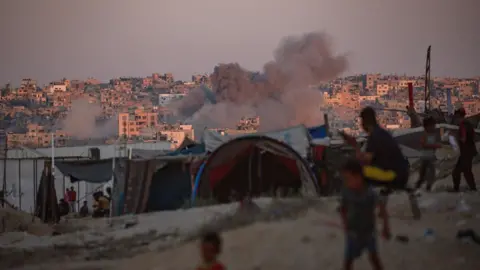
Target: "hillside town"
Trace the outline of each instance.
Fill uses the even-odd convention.
[[[7,133],[8,148],[15,148],[19,146],[40,147],[48,147],[51,143],[51,133],[55,136],[55,144],[59,146],[88,144],[93,141],[104,143],[112,143],[120,138],[131,141],[168,141],[177,146],[186,136],[194,140],[194,131],[192,125],[167,121],[172,112],[169,108],[169,104],[184,97],[193,89],[203,85],[212,88],[209,75],[193,75],[190,81],[175,80],[173,74],[169,73],[162,74],[154,73],[152,75],[140,78],[126,77],[112,79],[108,82],[102,82],[93,78],[85,80],[71,80],[66,78],[40,86],[35,79],[26,78],[21,81],[19,87],[9,83],[0,89],[0,116],[3,130]],[[319,113],[327,113],[332,129],[348,129],[351,133],[359,130],[357,115],[360,108],[367,106],[372,106],[379,109],[379,117],[382,125],[389,129],[409,128],[410,120],[405,111],[408,101],[408,84],[412,83],[416,112],[423,112],[425,105],[424,96],[425,78],[421,77],[375,74],[366,74],[341,78],[310,87],[323,91],[324,101],[319,106]],[[101,107],[101,113],[97,120],[100,126],[103,121],[114,121],[119,129],[107,138],[93,138],[80,140],[62,128],[55,128],[55,123],[67,116],[74,100],[85,99],[90,103]],[[480,77],[466,79],[454,78],[435,78],[431,80],[431,93],[430,104],[432,108],[439,108],[443,111],[447,111],[447,93],[451,92],[451,102],[456,107],[464,107],[468,115],[480,113],[480,100],[479,93]],[[254,132],[258,129],[261,119],[257,117],[246,117],[239,120],[235,132]],[[215,127],[222,130],[226,127]]]

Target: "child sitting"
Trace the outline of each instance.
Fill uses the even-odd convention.
[[[214,232],[210,232],[205,234],[202,238],[200,248],[202,259],[202,264],[196,270],[226,270],[222,263],[218,259],[218,257],[221,252],[222,245],[222,241],[218,233]]]
[[[378,205],[380,211],[380,215],[383,219],[383,235],[385,239],[390,239],[390,231],[386,209],[384,204],[379,202],[377,196],[373,190],[367,186],[363,177],[363,167],[357,160],[349,160],[341,171],[345,181],[344,189],[342,193],[340,209],[343,223],[346,235],[346,244],[344,264],[344,270],[352,269],[354,260],[361,256],[364,250],[367,249],[369,253],[369,258],[373,268],[377,270],[383,269],[382,265],[377,252],[376,233],[376,225],[375,210]]]

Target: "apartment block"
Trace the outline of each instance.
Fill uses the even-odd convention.
[[[118,127],[119,125],[118,134],[120,136],[126,137],[128,138],[141,136],[140,135],[143,129],[156,126],[158,122],[158,117],[157,113],[151,112],[147,112],[141,109],[137,109],[132,113],[120,113],[118,116]]]

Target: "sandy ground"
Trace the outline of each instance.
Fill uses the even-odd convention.
[[[223,230],[224,250],[220,259],[231,269],[341,269],[343,256],[344,244],[343,232],[338,226],[340,221],[335,209],[337,205],[335,197],[312,201],[286,201],[270,203],[273,207],[261,206],[262,212],[249,215],[250,220],[229,220],[206,218],[204,224],[214,224]],[[388,241],[379,238],[380,254],[386,269],[449,269],[475,270],[480,269],[480,246],[468,240],[458,240],[455,236],[459,229],[473,228],[480,235],[480,193],[451,194],[443,192],[421,194],[419,201],[423,216],[419,221],[413,221],[406,194],[394,194],[389,202],[393,236],[400,235],[408,237],[409,241],[405,243],[392,239]],[[194,269],[198,262],[198,242],[178,236],[187,232],[194,232],[186,228],[169,235],[171,240],[167,241],[154,233],[140,236],[124,232],[125,237],[122,241],[111,238],[108,248],[105,243],[85,249],[60,247],[46,249],[32,248],[27,252],[24,248],[21,258],[11,249],[3,246],[0,261],[0,269],[11,269],[15,266],[19,269],[149,269],[169,270],[179,269]],[[183,220],[177,222],[185,223],[192,219],[200,219],[204,213],[199,210],[193,210],[182,213]],[[159,221],[151,215],[147,216],[140,215],[143,220],[136,225],[137,229],[143,224],[153,224]],[[356,265],[356,269],[370,269],[367,259],[363,256]],[[436,184],[439,190],[451,182],[449,178]],[[158,223],[158,231],[165,231],[169,226]],[[92,253],[99,254],[108,249],[108,255],[92,257]],[[476,165],[475,173],[480,181],[480,166]],[[426,236],[425,232],[429,229],[433,230],[433,236]],[[462,207],[462,200],[468,205],[468,210]],[[141,239],[145,243],[141,244],[132,241]],[[173,214],[164,219],[175,219]],[[2,264],[11,258],[10,264]],[[16,256],[16,264],[11,262]]]

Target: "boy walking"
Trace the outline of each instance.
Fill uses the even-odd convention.
[[[431,192],[431,188],[435,179],[435,171],[436,149],[442,148],[442,144],[438,143],[437,136],[435,130],[435,125],[436,123],[433,117],[428,117],[423,120],[424,133],[421,139],[422,153],[420,170],[419,175],[419,179],[416,184],[415,188],[418,190],[426,180],[427,184],[426,190]]]
[[[367,186],[363,177],[363,167],[357,160],[349,160],[342,169],[342,174],[345,181],[344,189],[342,193],[340,209],[346,236],[346,243],[344,265],[344,270],[348,270],[353,269],[353,264],[354,260],[361,256],[364,250],[368,250],[370,262],[374,270],[382,270],[383,267],[377,252],[376,229],[376,224],[375,211],[378,206],[380,212],[380,216],[383,220],[383,229],[382,234],[385,239],[390,239],[390,230],[386,208],[384,204],[379,201],[377,196],[373,190]]]
[[[222,248],[222,240],[219,234],[215,232],[207,232],[202,238],[200,248],[202,260],[202,264],[196,268],[199,270],[226,270],[225,266],[220,262],[218,256],[220,255]]]

